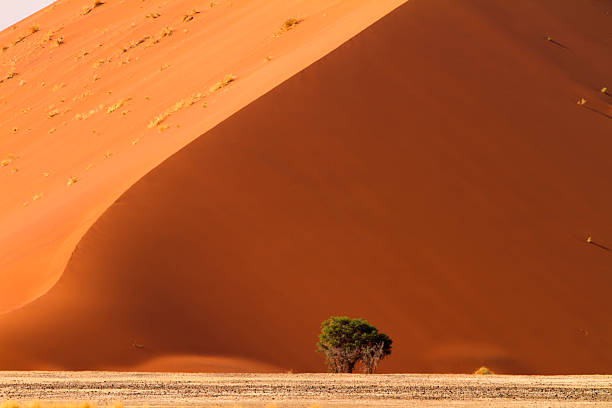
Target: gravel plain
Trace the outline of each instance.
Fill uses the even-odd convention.
[[[226,406],[263,407],[270,404],[281,407],[378,407],[539,407],[612,406],[612,376],[531,376],[421,375],[417,374],[379,375],[285,374],[192,374],[158,373],[80,372],[0,372],[0,400],[56,402],[92,401],[101,406],[120,400],[125,406],[201,407]]]

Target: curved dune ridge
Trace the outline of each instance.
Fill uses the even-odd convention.
[[[593,0],[543,0],[537,3],[496,0],[411,0],[332,52],[190,143],[133,185],[89,229],[76,248],[61,279],[45,296],[0,318],[0,355],[0,368],[130,369],[217,370],[323,370],[322,358],[313,351],[320,322],[332,314],[366,317],[394,339],[394,353],[380,368],[386,372],[470,372],[484,364],[499,373],[609,373],[612,367],[610,286],[612,282],[612,191],[609,187],[612,170],[612,98],[600,89],[612,82],[610,3]]]
[[[105,0],[98,5],[92,0],[62,0],[0,33],[0,187],[0,312],[8,311],[26,303],[46,292],[58,279],[78,241],[97,218],[131,185],[173,153],[236,111],[338,46],[406,0],[364,1],[340,0],[153,0],[133,1]],[[283,30],[283,23],[292,17],[302,21],[291,30]]]

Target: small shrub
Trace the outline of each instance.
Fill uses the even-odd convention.
[[[103,5],[105,3],[101,0],[94,0],[92,4],[88,6],[84,6],[82,10],[82,15],[86,15],[90,13],[96,8]]]
[[[225,87],[236,80],[235,76],[231,74],[229,74],[224,77],[224,79],[216,83],[208,89],[211,93],[215,92]]]
[[[302,20],[295,18],[289,18],[282,24],[281,29],[282,32],[286,32],[294,28],[294,27],[302,22]]]
[[[108,106],[107,113],[108,114],[110,114],[119,109],[128,101],[129,101],[129,97],[128,99],[122,99],[117,102],[109,107]]]
[[[476,375],[492,375],[495,373],[492,371],[488,368],[484,366],[482,366],[473,373]]]
[[[67,186],[71,186],[77,183],[78,181],[78,177],[70,177],[67,182]]]
[[[159,43],[163,38],[171,36],[174,31],[175,30],[171,27],[167,26],[168,27],[163,28],[158,36],[153,42],[155,44]]]
[[[194,16],[198,14],[201,12],[195,9],[193,9],[189,12],[185,13],[182,20],[183,22],[187,22],[191,21],[196,17]]]

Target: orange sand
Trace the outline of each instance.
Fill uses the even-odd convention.
[[[612,368],[610,287],[612,260],[612,191],[609,187],[612,170],[612,100],[599,89],[612,81],[610,3],[593,0],[543,0],[537,3],[496,0],[411,0],[330,54],[230,117],[155,168],[106,209],[111,200],[172,150],[194,138],[216,103],[218,120],[246,103],[266,77],[271,84],[289,68],[261,68],[249,83],[245,71],[227,65],[190,88],[152,85],[150,102],[127,102],[134,115],[110,120],[105,112],[84,122],[106,136],[108,123],[125,123],[125,139],[97,146],[95,135],[83,149],[95,150],[97,161],[89,172],[76,173],[73,166],[57,174],[57,190],[23,208],[17,202],[10,220],[20,232],[11,233],[8,244],[34,255],[32,246],[57,245],[56,231],[64,231],[66,255],[83,235],[61,279],[46,296],[0,318],[0,353],[0,368],[132,369],[144,365],[151,370],[167,368],[154,362],[175,356],[215,356],[297,371],[322,371],[322,357],[313,352],[319,322],[333,313],[367,317],[395,340],[393,356],[381,366],[382,371],[467,372],[484,364],[501,373],[609,373]],[[142,129],[154,114],[228,74],[235,73],[239,80],[211,97],[205,111],[198,103],[167,120],[172,127],[159,134]],[[4,178],[21,177],[28,165],[40,172],[45,166],[32,158],[73,149],[65,143],[19,152],[24,171]],[[305,30],[316,20],[308,16],[303,25],[269,42],[297,53],[294,41],[315,38]],[[148,75],[170,75],[174,65],[159,74],[158,68],[171,54],[153,52],[159,44],[179,44],[180,30],[154,47],[136,50],[157,59]],[[48,286],[60,273],[36,271],[40,289]],[[91,20],[112,14],[113,2],[91,14]],[[107,104],[138,93],[115,89]],[[44,102],[31,126],[62,121],[43,118]],[[223,27],[238,26],[230,7]],[[268,54],[284,54],[263,49],[252,54],[253,62]],[[156,105],[136,120],[136,107]],[[266,32],[273,32],[285,10],[270,22]],[[70,175],[83,177],[71,188],[64,185]],[[134,69],[134,80],[148,77],[140,66]],[[16,90],[18,77],[0,86]],[[216,34],[212,18],[202,29]],[[66,258],[55,252],[59,272]],[[102,156],[106,149],[118,152],[105,161]],[[236,363],[243,371],[256,370],[246,363]],[[141,143],[131,147],[130,139],[142,135]],[[345,12],[358,2],[338,4]],[[341,33],[352,17],[336,25]],[[174,77],[190,84],[184,71]],[[171,369],[193,369],[187,362]],[[171,99],[162,94],[181,88]],[[12,180],[12,189],[26,188]]]

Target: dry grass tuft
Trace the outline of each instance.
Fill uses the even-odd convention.
[[[13,78],[18,75],[14,68],[11,68],[7,74],[2,78],[0,78],[0,84]]]
[[[488,368],[484,366],[482,366],[473,373],[476,375],[491,375],[496,374]]]
[[[144,17],[147,18],[155,19],[161,16],[161,14],[157,12],[153,12],[148,14]]]
[[[83,51],[74,58],[75,62],[78,61],[88,55],[89,55],[89,52],[87,51]]]
[[[192,10],[184,14],[182,21],[184,22],[188,22],[193,20],[194,19],[196,15],[200,13],[200,11],[196,9],[192,9]]]
[[[224,79],[216,83],[212,86],[209,88],[209,92],[212,93],[217,91],[227,86],[236,80],[235,76],[231,74],[229,74],[224,77]]]
[[[110,114],[124,106],[124,104],[130,100],[132,98],[126,98],[122,99],[117,102],[109,107],[108,106],[107,113],[108,114]]]
[[[48,112],[48,117],[51,118],[55,117],[56,116],[60,114],[58,113],[60,113],[58,109],[53,109]]]
[[[86,15],[90,13],[96,8],[103,5],[104,3],[103,1],[99,0],[94,0],[92,4],[88,6],[84,6],[82,9],[82,15]]]
[[[58,47],[62,45],[63,43],[64,45],[64,39],[63,37],[59,37],[55,39],[55,46]]]
[[[126,53],[130,50],[135,48],[142,44],[151,38],[150,36],[146,36],[138,40],[132,40],[128,45],[123,47],[122,52],[122,53]]]
[[[37,25],[33,25],[29,27],[30,34],[34,34],[38,32],[39,30],[40,32],[40,27]]]
[[[153,42],[153,44],[156,44],[160,42],[163,38],[171,36],[174,31],[175,30],[171,27],[167,26],[168,27],[163,28],[158,36]]]
[[[203,99],[204,95],[201,93],[197,93],[186,99],[183,99],[175,103],[175,105],[155,117],[149,122],[148,127],[150,129],[156,128],[160,131],[166,130],[167,126],[162,126],[162,123],[166,120],[173,114],[185,108],[189,107]]]
[[[293,18],[289,18],[282,24],[281,29],[282,32],[286,32],[292,29],[303,21],[302,19]]]
[[[74,177],[70,177],[67,182],[67,186],[71,186],[77,183],[79,179],[78,178],[79,177]]]

